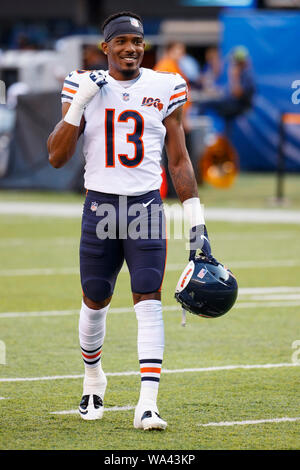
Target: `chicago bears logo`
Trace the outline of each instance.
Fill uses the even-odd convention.
[[[159,98],[153,99],[155,98],[149,97],[150,98],[144,97],[141,105],[144,106],[149,106],[147,107],[153,106],[159,110],[160,112],[163,108],[163,104]]]

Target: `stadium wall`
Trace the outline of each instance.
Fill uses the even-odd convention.
[[[15,124],[11,138],[9,153],[9,164],[6,174],[0,180],[0,188],[13,189],[23,189],[62,190],[81,190],[83,187],[83,180],[82,171],[84,163],[83,160],[81,140],[77,146],[75,154],[69,162],[62,168],[58,171],[51,166],[48,159],[47,142],[49,134],[57,123],[61,118],[61,112],[60,93],[50,92],[48,93],[41,93],[22,95],[18,96],[18,105],[16,111]]]
[[[223,26],[223,36],[221,40],[222,56],[227,58],[233,47],[237,45],[244,45],[249,50],[257,86],[253,109],[237,119],[233,127],[232,140],[240,156],[241,170],[262,171],[274,170],[277,164],[280,134],[279,136],[280,122],[282,113],[300,113],[300,102],[297,98],[297,92],[295,88],[300,77],[300,55],[298,44],[300,25],[300,13],[279,11],[267,12],[240,12],[229,11],[219,16]],[[285,166],[288,171],[300,171],[300,125],[285,125],[285,142],[284,146]]]

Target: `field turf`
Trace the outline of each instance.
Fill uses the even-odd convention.
[[[5,364],[0,364],[0,449],[26,449],[181,450],[230,450],[299,449],[300,401],[299,392],[300,374],[300,259],[299,224],[211,222],[207,224],[215,256],[231,268],[237,277],[240,289],[237,305],[225,316],[214,320],[204,319],[188,314],[186,327],[181,327],[181,311],[174,298],[174,290],[180,273],[187,261],[186,240],[168,240],[168,263],[164,281],[163,296],[166,347],[158,402],[160,413],[169,423],[166,432],[143,432],[133,428],[134,407],[138,398],[139,380],[136,339],[137,327],[130,292],[129,276],[125,269],[119,275],[107,323],[107,334],[103,350],[103,368],[108,374],[108,385],[105,400],[106,410],[102,421],[84,422],[76,412],[81,395],[83,367],[78,346],[78,316],[81,299],[81,291],[78,272],[78,244],[80,233],[80,218],[44,217],[1,214],[0,220],[0,357]],[[271,190],[271,180],[255,182],[255,177],[242,180],[229,192],[206,191],[208,205],[217,206],[266,207],[266,185]],[[81,202],[83,196],[0,192],[0,201]],[[245,180],[251,185],[255,201],[251,205],[251,193],[246,197]],[[293,209],[300,208],[295,189],[295,199],[290,203]],[[290,185],[296,185],[295,177]]]

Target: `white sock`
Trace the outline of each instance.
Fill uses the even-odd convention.
[[[88,395],[93,394],[100,395],[103,400],[106,386],[106,378],[102,369],[101,360],[102,348],[105,336],[106,328],[106,316],[110,305],[98,310],[90,309],[82,300],[79,323],[79,338],[82,355],[85,367],[85,373],[83,385],[83,395]]]
[[[157,409],[156,403],[157,399],[164,348],[164,329],[162,313],[162,306],[161,301],[155,300],[148,300],[139,302],[134,306],[138,323],[138,336],[137,343],[141,374],[141,385],[139,401],[138,405],[149,406],[152,408]]]

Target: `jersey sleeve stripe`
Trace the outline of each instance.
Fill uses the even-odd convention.
[[[168,106],[167,111],[173,107],[173,106],[178,105],[182,103],[185,103],[187,100],[186,96],[185,99],[179,100],[174,102]]]
[[[170,98],[170,102],[174,99],[184,95],[186,94],[186,91],[184,91],[179,93],[178,93],[171,96]]]
[[[64,91],[68,92],[72,94],[76,94],[77,90],[74,90],[67,87],[63,87],[62,91]]]
[[[77,83],[67,80],[64,81],[65,84],[73,86],[77,88],[79,87],[79,83],[78,85]]]
[[[176,90],[177,90],[181,88],[185,88],[186,87],[186,83],[183,83],[178,85],[173,89]]]
[[[62,94],[61,95],[62,100],[66,100],[71,101],[73,100],[73,97],[68,95]]]

